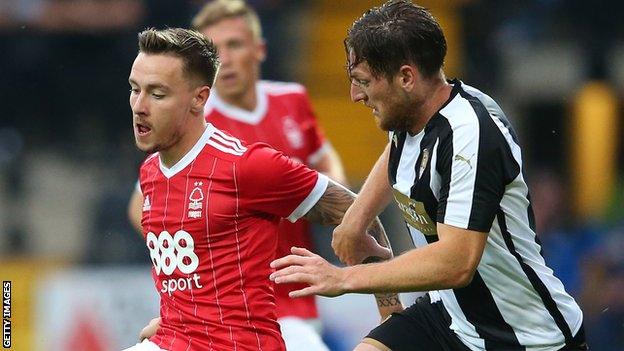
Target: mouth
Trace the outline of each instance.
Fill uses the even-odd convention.
[[[139,123],[135,123],[135,130],[137,135],[142,137],[148,135],[151,131],[152,129],[148,125]]]
[[[219,80],[224,83],[229,84],[227,83],[231,83],[236,80],[237,76],[238,75],[234,72],[230,72],[232,73],[220,73],[219,76]]]
[[[366,106],[366,107],[371,109],[372,110],[372,114],[376,116],[380,115],[379,114],[378,110],[373,106],[366,103],[363,104]]]

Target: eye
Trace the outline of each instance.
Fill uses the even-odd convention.
[[[152,93],[151,95],[156,99],[161,99],[165,97],[165,95],[164,94],[160,94]]]
[[[227,47],[231,49],[237,49],[243,47],[243,43],[244,42],[236,40],[238,41],[231,41],[227,43]]]
[[[130,91],[131,94],[137,94],[139,93],[139,89],[135,88],[131,88]]]
[[[351,81],[352,84],[356,86],[362,88],[367,88],[370,82],[367,80],[360,79],[356,78],[352,78]]]

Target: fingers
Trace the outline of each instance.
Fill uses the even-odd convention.
[[[319,256],[304,248],[296,247],[292,247],[291,249],[291,253],[295,254],[293,255],[298,255],[306,257],[312,257]]]
[[[314,277],[307,273],[301,272],[294,272],[292,273],[285,273],[281,275],[272,276],[271,280],[278,284],[297,283],[302,283],[311,284],[314,279]]]
[[[158,318],[153,318],[141,331],[139,335],[139,340],[141,341],[147,338],[149,338],[153,336],[157,331],[160,325],[161,319],[160,317],[156,317]]]
[[[317,257],[321,257],[304,248],[292,247],[291,250],[292,254],[275,260],[271,262],[270,267],[276,269],[286,266],[293,265],[304,265],[312,258]]]
[[[289,292],[289,297],[294,298],[303,297],[307,296],[314,295],[316,294],[318,289],[314,286],[310,286],[302,289]]]
[[[383,259],[387,260],[391,259],[393,255],[391,250],[380,245],[377,245],[376,249],[375,247],[375,256],[381,257]]]

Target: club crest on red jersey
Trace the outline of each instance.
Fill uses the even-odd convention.
[[[151,204],[149,195],[146,195],[144,201],[142,209],[143,212],[148,211],[151,209]]]
[[[193,183],[195,187],[189,196],[188,211],[188,217],[196,219],[197,218],[201,218],[202,214],[204,195],[200,187],[204,184],[200,180]]]
[[[289,143],[293,148],[298,149],[302,148],[304,144],[302,131],[296,122],[290,116],[286,116],[283,120],[283,131]]]

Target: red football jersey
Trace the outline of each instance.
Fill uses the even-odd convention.
[[[248,142],[264,142],[288,156],[312,167],[327,149],[328,145],[318,125],[308,96],[304,87],[296,83],[261,81],[256,84],[257,104],[255,111],[248,111],[228,104],[219,97],[218,92],[213,91],[206,105],[206,119],[216,127]],[[275,286],[278,318],[289,316],[295,316],[303,318],[317,318],[318,314],[314,296],[294,299],[288,297],[288,292],[304,288],[306,284],[281,284]],[[303,219],[294,223],[283,220],[279,227],[277,257],[288,255],[292,246],[312,248],[310,233],[310,224]]]
[[[201,350],[285,350],[276,320],[274,295],[268,277],[271,272],[269,264],[275,256],[277,241],[277,228],[281,217],[294,221],[306,213],[322,195],[327,185],[327,178],[263,144],[258,143],[248,145],[208,124],[206,130],[196,145],[175,165],[170,168],[163,167],[158,154],[151,155],[140,168],[140,185],[144,199],[142,225],[153,266],[153,277],[160,295],[160,312],[162,322],[157,334],[149,340],[168,351]]]

